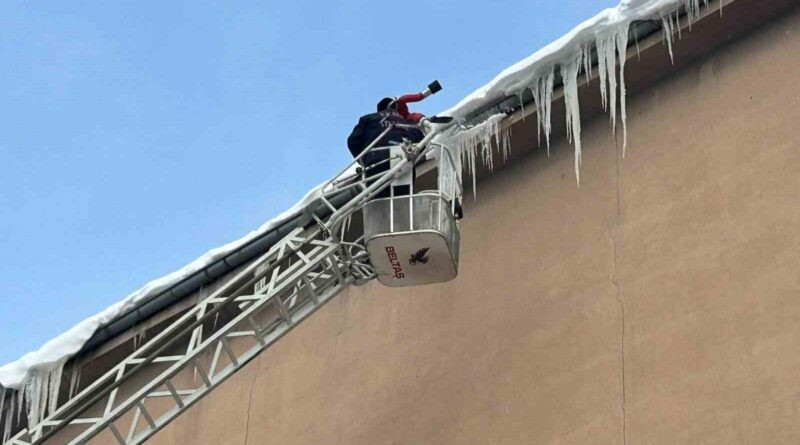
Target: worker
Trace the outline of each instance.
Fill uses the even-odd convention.
[[[366,178],[374,177],[390,169],[390,153],[386,147],[400,144],[404,141],[418,144],[424,137],[422,131],[414,126],[427,118],[422,113],[410,112],[406,104],[418,102],[440,90],[441,86],[437,81],[433,81],[424,92],[403,95],[398,98],[383,98],[378,103],[376,112],[362,116],[348,138],[348,148],[355,159],[382,134],[389,126],[394,126],[382,139],[373,145],[373,149],[358,161],[364,169]],[[410,194],[410,186],[393,186],[393,196],[401,196]],[[447,123],[452,121],[452,117],[441,117],[433,116],[426,119],[435,124]],[[454,207],[454,214],[458,220],[464,216],[460,200],[456,200]],[[386,198],[391,196],[390,186],[378,193],[374,198]],[[417,177],[412,170],[412,178]],[[367,186],[372,183],[367,178]]]
[[[359,162],[365,170],[365,176],[369,178],[389,170],[389,150],[384,147],[401,144],[405,139],[412,143],[416,143],[422,140],[424,136],[420,129],[407,127],[417,123],[425,116],[419,113],[410,113],[404,99],[409,98],[414,99],[416,95],[407,95],[397,99],[384,98],[378,102],[376,112],[362,116],[348,138],[348,148],[353,156],[357,157],[377,138],[390,126],[395,125],[384,137],[373,146],[374,150],[364,155]],[[387,187],[376,196],[378,198],[389,197],[389,191]],[[395,195],[409,194],[408,190],[395,189]]]

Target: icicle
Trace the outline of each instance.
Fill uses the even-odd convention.
[[[70,379],[69,395],[68,399],[71,399],[75,395],[80,383],[80,368],[78,365],[77,360],[74,360],[71,372]]]
[[[518,97],[521,109],[522,117],[523,122],[525,122],[525,113],[523,97],[523,93],[525,91],[524,88],[522,93],[521,91],[518,96]]]
[[[466,149],[465,153],[467,156],[467,162],[468,172],[471,172],[472,178],[473,198],[476,199],[476,171],[475,162],[477,147],[477,143],[471,142],[464,148]]]
[[[583,62],[583,68],[585,75],[586,83],[589,84],[592,71],[591,50],[588,43],[582,48],[583,56],[582,58]]]
[[[509,126],[502,132],[501,141],[501,149],[503,156],[503,160],[504,164],[506,164],[510,155],[511,149],[511,127]]]
[[[674,65],[673,44],[673,33],[672,26],[671,17],[668,13],[667,17],[663,16],[661,17],[662,23],[662,28],[669,52],[671,61]]]
[[[7,442],[10,438],[11,432],[13,425],[14,414],[16,410],[16,401],[15,394],[11,393],[8,397],[8,407],[6,411],[5,420],[3,430],[3,443]]]
[[[146,329],[147,328],[141,327],[139,332],[136,333],[134,337],[134,349],[137,350],[145,344],[147,336]]]
[[[620,109],[623,131],[623,158],[625,158],[627,142],[627,122],[626,99],[625,67],[627,55],[627,49],[629,38],[629,22],[626,22],[617,29],[616,36],[616,43],[619,59],[619,64],[620,80],[619,84],[620,90]]]
[[[16,408],[16,418],[18,422],[21,419],[23,408],[25,404],[25,392],[22,388],[16,391],[16,402],[15,400]]]
[[[31,421],[38,415],[39,395],[37,390],[40,386],[38,373],[29,378],[29,381],[25,383],[24,389],[25,397],[28,402],[27,408],[28,420],[28,426],[35,426],[36,422]]]
[[[675,16],[675,22],[673,26],[673,29],[677,28],[677,29],[679,40],[682,40],[682,29],[680,25],[679,11],[677,10],[674,12]]]
[[[33,377],[25,386],[25,396],[28,402],[27,410],[28,418],[28,425],[32,427],[38,424],[43,413],[46,409],[46,382],[42,380],[47,378],[47,374],[43,375],[40,371],[36,371]]]
[[[0,422],[4,418],[6,398],[9,390],[4,388],[0,387]],[[6,436],[5,429],[0,435],[0,442],[3,443],[7,442],[8,438]],[[10,412],[5,414],[6,419],[10,416]]]
[[[616,35],[613,33],[596,37],[596,45],[599,59],[598,70],[600,76],[601,88],[601,97],[604,109],[610,110],[610,120],[612,124],[612,128],[615,133],[616,126],[616,98],[617,88],[616,65]],[[607,79],[608,85],[605,84]]]
[[[598,60],[598,71],[600,82],[601,103],[604,110],[608,110],[607,76],[608,74],[606,58],[608,54],[604,47],[600,47],[606,43],[601,39],[597,39],[596,41]],[[562,71],[562,78],[563,76],[563,69]]]
[[[550,157],[551,110],[552,108],[552,100],[554,84],[554,73],[555,67],[553,66],[542,75],[537,77],[531,88],[535,104],[538,122],[537,123],[537,139],[540,145],[541,135],[543,132],[546,138],[547,152]]]
[[[17,393],[17,398],[16,402],[18,411],[17,418],[21,418],[21,410],[26,404],[28,425],[32,427],[39,423],[50,413],[56,411],[63,372],[65,359],[48,369],[42,369],[32,370],[30,376],[24,385]]]
[[[442,145],[439,152],[438,163],[438,187],[440,191],[448,197],[457,199],[461,198],[461,177],[462,169],[460,159],[460,150],[454,150],[446,145]]]
[[[507,115],[501,113],[492,116],[482,123],[471,128],[462,131],[451,136],[449,144],[460,152],[462,156],[466,156],[467,164],[467,171],[472,174],[473,186],[473,194],[476,199],[476,159],[478,155],[478,147],[481,147],[480,155],[482,158],[484,165],[493,171],[492,144],[493,138],[496,145],[502,151],[503,137],[504,132],[501,131],[500,121]]]
[[[575,169],[577,184],[580,185],[581,145],[581,133],[580,114],[577,83],[577,78],[580,65],[581,54],[576,54],[572,58],[561,65],[561,72],[564,83],[564,88],[566,112],[566,122],[568,139],[574,141],[575,149]]]
[[[687,14],[689,28],[691,31],[691,26],[693,22],[699,20],[700,14],[700,0],[685,0],[685,7]],[[708,0],[704,0],[707,6]]]
[[[0,419],[2,419],[3,413],[4,411],[7,392],[8,390],[4,388],[0,387]]]
[[[49,379],[48,395],[49,397],[47,407],[49,413],[55,412],[58,403],[58,399],[63,373],[64,364],[63,362],[50,372]]]

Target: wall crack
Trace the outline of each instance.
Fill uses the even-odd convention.
[[[256,381],[257,372],[254,372],[249,391],[248,403],[245,430],[245,436],[244,445],[248,445],[249,437],[249,429],[250,417],[252,405],[252,401],[255,383]]]
[[[619,147],[617,147],[616,166],[616,198],[617,212],[611,234],[612,244],[612,257],[613,261],[612,282],[616,289],[616,299],[620,310],[621,328],[620,339],[621,393],[620,407],[622,415],[622,444],[626,445],[627,436],[626,435],[626,392],[625,369],[625,311],[624,302],[621,295],[621,288],[618,277],[617,258],[617,236],[616,232],[620,224],[621,214],[620,172],[620,164]]]

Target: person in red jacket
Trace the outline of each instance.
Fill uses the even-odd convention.
[[[402,115],[397,106],[398,102],[392,98],[384,98],[378,103],[376,112],[362,116],[352,131],[347,141],[349,150],[354,157],[360,156],[364,150],[372,144],[388,127],[393,126],[374,146],[374,150],[363,155],[359,162],[365,170],[365,177],[372,178],[390,169],[388,146],[401,144],[405,140],[415,143],[421,141],[425,135],[418,128],[412,127],[422,118],[415,113],[411,120]],[[375,198],[384,198],[390,195],[388,187],[379,193]],[[396,190],[396,194],[409,193],[404,190]],[[405,115],[409,115],[407,106],[403,106]]]
[[[400,144],[405,140],[415,143],[420,142],[425,136],[419,128],[413,126],[426,118],[425,114],[410,111],[407,104],[421,101],[428,96],[439,91],[442,87],[437,81],[433,81],[424,92],[408,94],[395,98],[386,97],[380,100],[377,105],[377,111],[361,117],[349,136],[347,141],[349,150],[354,158],[360,156],[364,150],[390,126],[394,126],[373,147],[384,147]],[[389,170],[389,150],[383,149],[365,154],[358,162],[366,169],[365,175],[368,185],[372,182],[368,179]],[[399,186],[394,188],[394,196],[407,195],[410,191],[408,186]],[[451,117],[438,117],[434,116],[427,119],[432,123],[446,123],[452,121]],[[386,198],[390,196],[389,188],[385,188],[372,199]],[[462,213],[460,203],[456,202],[456,214],[459,219]]]

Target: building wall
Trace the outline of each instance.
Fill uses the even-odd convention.
[[[655,443],[796,443],[800,433],[800,303],[800,136],[797,129],[800,118],[800,16],[795,12],[683,69],[628,99],[629,142],[626,159],[604,116],[584,122],[584,153],[580,188],[576,187],[571,146],[557,141],[549,158],[539,149],[479,183],[477,201],[466,201],[459,278],[447,284],[392,290],[374,282],[342,294],[154,438],[150,443],[236,444]],[[515,151],[529,142],[516,138]]]

